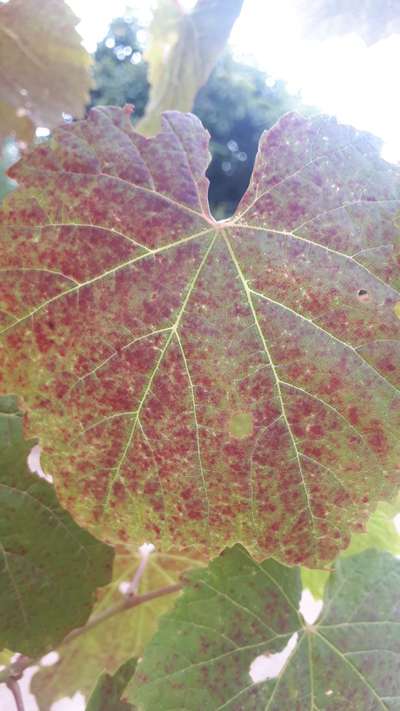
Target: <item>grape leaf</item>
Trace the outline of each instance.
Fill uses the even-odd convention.
[[[373,548],[377,550],[388,551],[393,555],[400,556],[400,537],[393,520],[396,514],[400,513],[400,497],[397,497],[395,501],[390,503],[380,502],[368,521],[365,532],[353,534],[348,548],[341,553],[342,557],[352,556],[365,550]],[[303,586],[309,590],[315,599],[322,599],[325,585],[330,575],[330,570],[335,568],[335,562],[333,561],[327,570],[321,570],[302,568],[302,580]]]
[[[154,134],[160,129],[162,112],[168,109],[191,111],[197,91],[204,85],[226,43],[233,25],[240,13],[244,0],[198,0],[193,10],[189,13],[183,12],[176,0],[158,0],[150,30],[150,41],[146,56],[149,66],[149,79],[151,86],[150,100],[144,117],[137,124],[141,132],[147,134]]]
[[[167,112],[162,133],[150,140],[136,133],[123,109],[94,109],[88,119],[62,128],[9,171],[24,187],[7,197],[0,214],[2,232],[0,300],[0,371],[4,390],[19,390],[32,411],[32,431],[41,433],[61,501],[79,522],[107,542],[160,541],[161,550],[191,548],[213,554],[240,539],[256,556],[272,554],[284,561],[314,566],[333,559],[348,544],[351,531],[362,527],[377,501],[395,496],[400,482],[400,359],[399,278],[400,232],[394,221],[399,213],[400,169],[381,160],[375,140],[327,117],[306,119],[290,113],[263,135],[250,185],[234,218],[216,223],[209,214],[207,196],[208,135],[195,116]]]
[[[159,617],[170,609],[176,599],[176,595],[168,595],[155,599],[114,617],[59,648],[60,660],[53,666],[42,666],[32,679],[31,691],[35,696],[40,711],[50,711],[54,703],[64,697],[73,697],[78,689],[85,697],[90,693],[99,675],[105,670],[110,674],[114,674],[122,663],[131,657],[139,657],[157,629]],[[199,563],[184,556],[153,554],[150,558],[140,585],[141,594],[178,582],[181,574]],[[131,580],[138,563],[136,556],[130,553],[120,554],[115,558],[113,582],[106,588],[102,589],[100,597],[93,614],[98,614],[121,601],[119,586],[122,582]]]
[[[148,711],[163,711],[168,709],[249,711],[263,709],[270,711],[292,711],[296,709],[331,709],[335,711],[396,709],[400,691],[397,657],[399,650],[399,615],[398,592],[400,581],[400,562],[390,555],[370,551],[339,561],[327,587],[322,615],[314,625],[307,625],[298,612],[301,589],[299,569],[286,567],[270,559],[257,564],[240,545],[227,550],[205,570],[193,573],[175,608],[162,619],[159,629],[138,666],[136,677],[128,688],[127,697]]]
[[[0,4],[0,64],[2,68],[2,80],[0,88],[0,138],[14,131],[21,140],[29,142],[33,138],[35,126],[53,126],[60,123],[63,111],[76,116],[81,115],[87,102],[90,83],[89,69],[90,57],[81,44],[81,39],[75,29],[78,20],[63,0],[11,0],[5,4]]]
[[[52,486],[27,470],[27,457],[34,443],[23,439],[22,416],[18,410],[16,397],[3,395],[0,399],[0,603],[2,612],[0,620],[0,645],[33,656],[43,653],[60,642],[70,630],[85,623],[91,611],[96,588],[106,584],[110,579],[113,551],[77,526],[68,513],[60,508]]]
[[[134,708],[127,702],[121,700],[121,696],[125,689],[135,670],[137,662],[137,659],[130,659],[123,664],[116,672],[113,676],[106,673],[102,674],[97,683],[95,688],[92,693],[87,704],[86,711],[130,711]]]
[[[299,4],[304,13],[306,20],[306,30],[308,34],[319,39],[354,32],[360,35],[368,45],[380,40],[391,34],[400,32],[400,16],[398,0],[360,0],[356,3],[350,3],[346,0],[300,0]]]

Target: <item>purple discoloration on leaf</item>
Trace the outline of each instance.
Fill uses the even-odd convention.
[[[400,395],[398,302],[400,242],[396,219],[400,205],[400,171],[381,160],[374,139],[327,118],[309,120],[290,114],[262,137],[251,184],[234,218],[216,224],[208,212],[207,192],[208,135],[195,117],[171,112],[165,115],[163,132],[151,140],[136,134],[122,109],[94,109],[87,120],[63,127],[11,170],[23,187],[5,202],[1,217],[3,240],[0,293],[1,388],[21,392],[33,413],[34,431],[42,431],[59,497],[77,519],[107,541],[160,540],[162,548],[191,546],[212,554],[239,538],[257,555],[269,553],[291,563],[328,561],[347,544],[351,530],[361,527],[378,500],[395,492],[400,482],[399,457]]]

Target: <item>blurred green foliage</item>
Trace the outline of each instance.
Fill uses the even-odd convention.
[[[271,82],[265,72],[235,59],[228,48],[216,65],[207,82],[197,95],[193,110],[211,134],[212,161],[208,171],[210,182],[210,204],[215,217],[224,218],[232,213],[247,187],[251,174],[261,132],[274,124],[279,117],[291,110],[305,111],[299,98],[288,93],[283,82]],[[113,20],[105,38],[99,43],[94,56],[94,74],[95,88],[91,93],[91,105],[110,104],[122,106],[127,102],[135,105],[134,120],[142,116],[149,97],[148,66],[143,57],[145,41],[145,31],[133,17],[126,17]]]
[[[98,45],[94,55],[94,65],[93,70],[94,88],[91,92],[90,105],[113,105],[122,106],[127,103],[135,104],[134,121],[142,116],[149,97],[150,86],[147,79],[148,71],[148,66],[143,59],[144,46],[139,34],[145,32],[135,19],[128,16],[124,18],[117,18],[113,20],[105,37]]]

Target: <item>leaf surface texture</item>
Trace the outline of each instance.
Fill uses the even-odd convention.
[[[4,391],[18,390],[32,409],[32,431],[41,433],[61,501],[83,525],[107,542],[161,541],[162,550],[192,547],[212,555],[239,539],[258,555],[272,554],[282,560],[312,566],[331,559],[348,543],[351,531],[361,527],[378,500],[394,496],[399,485],[400,370],[399,267],[399,169],[382,161],[376,140],[328,118],[306,119],[290,113],[263,135],[250,185],[233,219],[215,223],[208,210],[207,193],[208,135],[195,116],[166,112],[162,132],[150,140],[135,133],[123,109],[94,109],[87,120],[63,127],[10,171],[23,187],[7,199],[1,213],[0,362]]]
[[[307,625],[298,612],[301,589],[299,569],[286,567],[270,559],[257,564],[240,545],[227,550],[205,570],[191,575],[184,593],[173,610],[162,619],[159,630],[147,649],[127,695],[147,711],[166,711],[172,709],[223,711],[348,711],[385,711],[397,709],[400,692],[398,665],[400,621],[398,599],[400,562],[389,554],[370,551],[339,561],[327,587],[321,617],[312,625]],[[285,647],[289,653],[282,657]]]

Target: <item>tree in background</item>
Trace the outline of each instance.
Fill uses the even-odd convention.
[[[193,110],[211,134],[211,149],[213,157],[207,173],[210,180],[210,192],[209,196],[211,207],[219,218],[232,214],[245,191],[249,182],[261,133],[275,123],[279,117],[291,110],[301,108],[300,98],[289,95],[283,82],[277,82],[271,86],[265,73],[254,67],[235,60],[229,49],[218,62],[207,83],[198,93]]]
[[[210,180],[210,202],[213,213],[220,218],[231,215],[249,183],[260,135],[263,130],[272,126],[281,115],[295,109],[305,111],[299,98],[288,93],[283,82],[271,83],[264,71],[236,60],[230,50],[226,50],[214,69],[204,87],[198,92],[193,109],[211,135],[211,149],[213,158],[207,173]],[[148,66],[144,59],[144,43],[141,39],[142,28],[134,17],[127,16],[113,20],[106,36],[98,45],[94,57],[94,74],[95,88],[91,93],[91,105],[115,105],[122,106],[127,102],[135,105],[134,122],[142,116],[149,98]]]
[[[113,20],[105,37],[98,45],[94,55],[94,66],[93,70],[94,86],[90,96],[90,106],[99,105],[115,105],[122,106],[126,103],[131,103],[135,105],[134,122],[143,115],[149,97],[148,68],[143,59],[144,46],[140,39],[140,31],[143,30],[135,18],[128,17],[122,18],[117,18]]]

